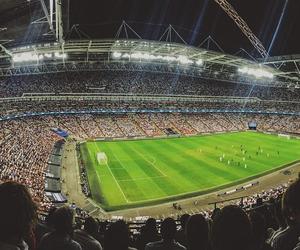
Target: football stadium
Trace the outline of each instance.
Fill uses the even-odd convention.
[[[142,1],[22,0],[0,0],[0,249],[77,249],[121,250],[126,249],[149,250],[155,249],[252,250],[257,249],[300,250],[300,57],[299,19],[300,3],[292,0],[272,1],[247,0],[242,3],[236,0]]]

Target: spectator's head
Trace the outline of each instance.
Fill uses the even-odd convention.
[[[92,235],[98,232],[99,226],[97,222],[94,218],[90,217],[89,217],[85,219],[84,226],[84,230],[90,234]]]
[[[150,232],[156,233],[157,232],[157,228],[156,221],[154,218],[151,218],[147,219],[147,220],[145,224],[145,231]]]
[[[241,208],[237,206],[230,205],[223,208],[220,212],[215,218],[212,225],[211,237],[212,241],[212,250],[247,250],[251,248],[252,230],[250,222],[247,215]]]
[[[53,226],[53,216],[54,212],[58,209],[55,207],[51,207],[49,211],[45,221],[46,221],[47,226],[52,228]]]
[[[298,180],[296,181],[290,185],[286,191],[283,196],[282,203],[282,207],[284,214],[286,217],[290,225],[300,225],[300,195],[299,197],[300,191],[300,179],[296,179]]]
[[[127,225],[124,221],[120,220],[119,221],[112,223],[108,228],[105,233],[104,238],[104,249],[109,250],[127,250],[129,245],[130,240],[129,235],[129,230]]]
[[[195,214],[197,215],[192,215],[188,220],[186,226],[186,233],[188,249],[191,250],[200,249],[202,250],[207,249],[208,245],[209,229],[208,223],[204,217],[204,216],[200,214]]]
[[[190,216],[189,214],[183,214],[180,218],[181,228],[184,230],[186,226],[186,224]]]
[[[169,241],[174,239],[175,238],[176,230],[176,223],[174,219],[170,218],[165,218],[161,225],[161,235],[163,239]]]
[[[36,211],[37,207],[33,201],[31,196],[28,190],[25,186],[15,182],[6,182],[0,185],[0,198],[1,202],[0,209],[0,241],[7,242],[14,240],[19,240],[28,236],[37,217]]]
[[[213,221],[215,217],[218,216],[219,212],[220,214],[221,209],[219,208],[215,208],[213,211],[211,217]]]
[[[264,216],[260,213],[255,211],[251,211],[249,215],[249,218],[251,222],[253,231],[253,245],[254,249],[260,249],[264,243],[267,237],[267,229],[266,222]]]
[[[66,206],[58,208],[53,214],[52,219],[53,226],[56,232],[57,232],[63,235],[67,235],[72,233],[73,229],[73,224],[74,214],[73,210]]]

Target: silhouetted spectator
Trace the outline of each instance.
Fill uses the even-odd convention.
[[[251,249],[252,231],[251,225],[249,220],[246,214],[239,206],[230,205],[223,208],[220,212],[214,219],[211,232],[212,248],[214,250],[247,250]]]
[[[283,196],[282,202],[282,206],[283,212],[289,226],[281,232],[274,238],[273,243],[273,248],[276,250],[292,250],[298,242],[298,238],[300,235],[300,178],[298,180],[291,184],[286,191]]]
[[[175,241],[176,227],[176,222],[171,218],[167,218],[162,222],[161,227],[161,232],[162,240],[146,244],[145,250],[185,250],[186,248],[177,242]]]
[[[35,234],[38,245],[41,239],[45,234],[50,232],[53,231],[53,224],[52,219],[54,212],[58,209],[55,207],[51,207],[48,213],[48,214],[45,219],[45,223],[39,222],[36,225]]]
[[[79,229],[75,230],[74,233],[74,240],[76,240],[81,246],[83,250],[102,250],[102,247],[100,243],[94,237],[98,232],[98,228],[99,228],[98,224],[94,218],[90,217],[89,217],[85,219],[84,228],[83,230]]]
[[[73,232],[73,219],[74,217],[73,210],[68,207],[59,207],[54,213],[51,220],[52,220],[54,231],[46,234],[42,237],[41,242],[39,246],[39,250],[80,250],[82,249],[79,243],[73,240],[71,236]]]
[[[252,241],[253,249],[260,250],[272,250],[272,247],[266,243],[267,235],[267,229],[266,222],[264,217],[261,213],[254,211],[253,211],[249,214],[249,218],[251,222],[253,231],[253,237]]]
[[[147,243],[152,242],[154,242],[160,240],[161,238],[158,233],[156,222],[157,221],[153,218],[149,218],[141,229],[141,231],[139,236],[137,239],[136,245],[139,250],[144,250]]]
[[[0,198],[1,202],[0,209],[0,249],[19,250],[27,249],[30,244],[33,249],[35,244],[32,235],[34,224],[37,218],[36,209],[37,209],[36,205],[33,201],[31,196],[27,188],[19,183],[13,182],[8,182],[0,184]]]
[[[192,215],[188,220],[186,225],[187,249],[190,250],[205,250],[208,248],[209,232],[209,228],[208,223],[204,217],[204,216],[200,214],[195,214],[197,215]]]
[[[181,228],[176,232],[175,239],[177,242],[186,247],[187,245],[186,235],[185,230],[186,224],[190,216],[189,214],[183,214],[180,218],[180,220]]]
[[[133,250],[136,248],[133,248],[129,247],[130,241],[129,231],[128,226],[124,221],[120,220],[116,222],[115,222],[110,225],[105,233],[104,238],[104,249],[107,250]]]

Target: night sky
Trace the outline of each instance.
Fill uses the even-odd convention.
[[[70,27],[73,24],[80,24],[80,29],[93,38],[110,38],[114,36],[122,21],[125,20],[142,38],[147,39],[157,40],[170,23],[185,40],[189,44],[197,46],[207,37],[211,35],[227,53],[234,53],[241,48],[243,48],[255,56],[259,55],[248,40],[235,24],[219,6],[212,0],[84,0],[70,0]],[[267,51],[270,50],[270,56],[290,54],[300,54],[300,0],[228,0],[247,23],[254,33],[259,37]]]

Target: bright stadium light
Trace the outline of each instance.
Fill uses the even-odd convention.
[[[195,61],[196,64],[200,66],[203,65],[203,60],[201,59],[197,59],[199,60]]]
[[[267,71],[260,68],[255,68],[257,69],[253,68],[243,67],[244,68],[239,68],[238,71],[240,73],[249,75],[253,76],[257,78],[270,78],[270,79],[274,78],[274,75],[271,73]]]
[[[195,64],[199,66],[203,65],[203,59],[193,60],[184,55],[180,55],[176,56],[166,55],[152,54],[148,52],[140,52],[126,53],[122,53],[115,51],[111,53],[111,55],[113,59],[120,59],[118,58],[126,59],[130,59],[142,61],[160,61],[165,62],[178,63],[184,65]]]
[[[38,59],[38,55],[36,53],[30,52],[23,52],[21,53],[17,53],[13,54],[12,58],[13,62],[22,62],[37,61]]]
[[[51,53],[48,53],[44,54],[44,57],[49,58],[53,57],[52,56],[52,54]]]
[[[54,55],[56,58],[63,58],[63,59],[67,58],[67,54],[63,53],[55,52]]]
[[[122,56],[122,58],[130,58],[130,55],[128,53],[124,53]]]
[[[189,59],[185,56],[178,56],[177,61],[178,59],[178,63],[179,62],[182,64],[189,64],[193,63],[193,61]]]
[[[113,52],[112,56],[115,58],[119,58],[123,55],[121,53],[117,52]]]

